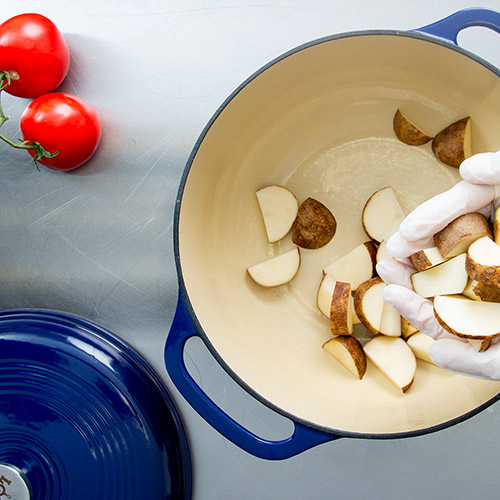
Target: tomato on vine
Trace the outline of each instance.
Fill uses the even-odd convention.
[[[0,89],[18,97],[33,98],[55,90],[63,80],[67,74],[70,62],[70,53],[67,45],[60,31],[52,21],[42,15],[34,13],[27,13],[18,15],[7,20],[0,25]]]
[[[9,143],[14,147],[26,149],[37,162],[54,170],[71,170],[80,166],[90,158],[97,148],[101,137],[101,124],[98,116],[93,107],[79,97],[65,93],[50,93],[39,97],[30,104],[23,113],[20,120],[20,124],[24,142],[17,144]]]

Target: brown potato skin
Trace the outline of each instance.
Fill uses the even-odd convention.
[[[393,127],[396,137],[402,142],[408,145],[415,146],[423,145],[432,140],[432,137],[427,134],[412,122],[398,109],[395,114],[393,121]]]
[[[468,255],[466,256],[465,267],[466,271],[469,277],[483,284],[496,286],[500,286],[500,266],[489,266],[480,264],[476,262]],[[473,290],[475,291],[477,287]]]
[[[375,285],[379,283],[383,283],[383,280],[379,277],[374,277],[362,283],[356,290],[354,297],[354,307],[356,314],[363,325],[367,328],[369,332],[375,335],[379,334],[379,331],[373,328],[371,324],[367,321],[362,308],[362,301],[365,294],[368,289]]]
[[[486,235],[492,237],[491,230],[487,219],[481,214],[476,212],[466,214],[462,215],[450,222],[447,226],[433,236],[435,245],[443,257],[447,258],[452,249],[467,237],[476,234],[478,237]]]
[[[488,302],[493,302],[500,303],[500,286],[490,284],[482,283],[478,283],[473,289],[474,293],[483,301]]]
[[[425,270],[429,268],[432,264],[429,260],[422,249],[410,255],[409,258],[416,270],[420,272]]]
[[[354,336],[349,335],[347,336],[337,336],[334,340],[344,345],[351,355],[358,371],[358,376],[361,381],[366,372],[367,365],[366,356],[363,349],[361,344]]]
[[[470,335],[458,332],[452,328],[446,323],[443,321],[434,307],[434,315],[438,322],[443,328],[445,330],[455,336],[462,338],[476,340],[483,340],[492,339],[496,337],[500,336],[500,332],[495,334],[486,336],[487,335]]]
[[[348,328],[348,320],[351,292],[351,287],[350,283],[340,282],[336,282],[332,298],[330,313],[330,327],[333,335],[341,335],[348,336],[352,335]]]
[[[464,139],[466,127],[471,117],[465,117],[453,123],[438,133],[434,138],[432,142],[432,149],[435,155],[439,160],[447,165],[458,169],[460,165],[465,159],[464,144]]]
[[[401,320],[401,335],[403,339],[407,340],[410,336],[419,331],[416,327],[405,318],[402,315]]]
[[[332,239],[335,234],[337,225],[335,218],[328,208],[320,202],[312,198],[307,198],[299,208],[297,216],[292,226],[292,242],[302,248],[309,249],[317,249],[323,247]]]

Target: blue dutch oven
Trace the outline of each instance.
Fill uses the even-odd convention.
[[[256,72],[230,95],[205,127],[191,154],[179,188],[175,217],[174,245],[180,292],[176,314],[166,343],[165,366],[177,388],[201,416],[228,439],[251,454],[268,459],[282,459],[338,437],[377,438],[400,438],[432,432],[462,422],[499,399],[500,384],[449,373],[431,364],[419,363],[413,386],[404,395],[371,364],[363,380],[357,380],[320,348],[331,336],[329,326],[314,303],[324,267],[366,239],[359,218],[364,203],[373,191],[391,184],[407,212],[432,195],[451,187],[459,179],[457,170],[437,162],[429,146],[411,147],[398,142],[392,131],[392,117],[399,107],[433,135],[460,117],[471,116],[474,152],[500,150],[500,70],[457,45],[457,36],[462,29],[477,25],[500,32],[500,12],[469,8],[415,31],[368,31],[339,34],[316,40],[291,50]],[[301,250],[301,268],[292,282],[279,288],[261,288],[248,277],[245,268],[291,247],[290,236],[272,246],[267,242],[254,191],[267,184],[286,185],[301,201],[311,196],[325,203],[337,218],[338,230],[332,241],[320,250]],[[188,372],[182,358],[187,339],[199,336],[226,372],[253,397],[293,422],[295,431],[288,439],[273,441],[260,438],[230,417],[206,395]],[[359,337],[367,333],[356,327]]]

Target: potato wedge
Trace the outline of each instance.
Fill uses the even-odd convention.
[[[372,241],[367,241],[356,247],[347,254],[333,262],[323,269],[323,273],[331,275],[336,280],[350,283],[352,291],[356,290],[361,283],[373,277],[375,272],[376,258],[376,248]]]
[[[356,314],[363,325],[373,334],[379,334],[384,302],[382,296],[382,292],[386,285],[381,278],[376,277],[362,283],[357,289],[354,295],[354,306]]]
[[[441,296],[434,297],[434,313],[436,318],[442,327],[450,333],[459,337],[470,339],[482,340],[495,337],[500,335],[500,303],[495,303],[470,300],[466,300],[457,297]]]
[[[416,327],[405,318],[401,316],[401,335],[403,339],[407,340],[410,336],[419,331]]]
[[[378,243],[385,239],[387,239],[398,230],[400,224],[403,220],[405,215],[391,187],[389,186],[379,190],[372,194],[365,204],[362,213],[362,224],[365,231],[369,238]]]
[[[443,257],[447,259],[463,253],[467,251],[469,246],[477,239],[483,236],[487,236],[492,237],[491,230],[487,219],[481,214],[476,212],[472,212],[458,217],[451,222],[444,228],[434,235],[433,239],[436,246]]]
[[[417,367],[417,363],[414,353],[404,340],[398,337],[390,337],[379,335],[370,340],[365,344],[364,349],[366,355],[375,366],[380,370],[404,393],[409,389],[413,382]]]
[[[484,236],[473,242],[468,249],[465,263],[465,267],[468,275],[472,279],[482,283],[498,286],[500,285],[500,245],[496,244],[489,236]]]
[[[328,208],[320,202],[312,198],[307,198],[301,205],[298,210],[297,216],[292,226],[292,240],[294,244],[306,249],[317,249],[323,247],[332,239],[335,234],[337,225],[335,218]]]
[[[439,264],[445,260],[440,253],[437,247],[430,247],[432,248],[423,249],[413,253],[409,257],[411,262],[417,271],[423,271],[429,268]]]
[[[286,252],[259,263],[248,268],[247,272],[256,283],[264,287],[274,287],[282,285],[292,280],[297,273],[300,266],[300,250],[296,247]]]
[[[430,357],[429,350],[432,345],[435,341],[433,338],[421,332],[417,332],[411,336],[407,339],[407,343],[415,354],[416,358],[420,359],[431,364],[435,364]]]
[[[423,297],[428,298],[440,295],[461,294],[464,290],[468,281],[468,276],[465,267],[466,254],[462,254],[424,271],[413,274],[410,278],[415,292]]]
[[[280,240],[288,234],[297,215],[298,209],[298,203],[294,194],[285,187],[277,185],[269,185],[257,190],[256,195],[263,219],[269,243],[272,243]]]
[[[323,349],[339,362],[356,377],[362,379],[366,371],[367,362],[363,348],[359,341],[354,336],[337,336],[323,344]]]
[[[394,115],[393,124],[393,129],[397,138],[402,142],[408,145],[415,146],[423,145],[432,140],[432,137],[415,124],[405,115],[398,109]]]
[[[351,292],[351,285],[348,283],[337,281],[335,285],[332,297],[330,312],[330,327],[333,335],[352,335],[353,329],[352,307],[353,307]]]
[[[471,122],[470,117],[465,117],[453,123],[438,133],[434,138],[432,144],[432,149],[437,159],[449,166],[458,168],[463,161],[472,155],[471,136]]]

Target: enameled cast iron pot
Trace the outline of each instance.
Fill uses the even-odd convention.
[[[464,116],[472,116],[473,152],[500,150],[500,70],[457,46],[457,34],[468,26],[484,26],[500,32],[500,12],[470,8],[417,31],[372,31],[341,34],[310,42],[281,56],[251,76],[222,105],[205,128],[190,157],[181,182],[175,216],[175,252],[180,288],[178,307],[165,349],[166,367],[175,384],[192,406],[223,435],[253,455],[273,459],[286,458],[320,443],[342,436],[370,438],[398,438],[428,433],[454,424],[479,412],[499,398],[500,383],[456,375],[420,361],[413,386],[404,396],[372,365],[362,381],[357,380],[320,348],[331,335],[328,323],[314,304],[323,267],[367,239],[360,224],[360,212],[371,192],[391,184],[407,212],[431,196],[451,187],[459,179],[457,170],[437,162],[429,146],[409,147],[395,139],[392,129],[392,117],[399,107],[432,134]],[[295,193],[300,203],[310,195],[326,204],[336,216],[339,228],[333,240],[320,250],[302,252],[301,270],[290,284],[269,290],[258,286],[246,275],[246,268],[292,246],[290,236],[274,246],[267,242],[255,195],[257,188],[274,183],[285,185]],[[280,441],[266,441],[246,430],[213,403],[188,374],[182,358],[185,342],[192,336],[200,336],[224,369],[254,397],[294,422],[295,430],[290,438]]]

